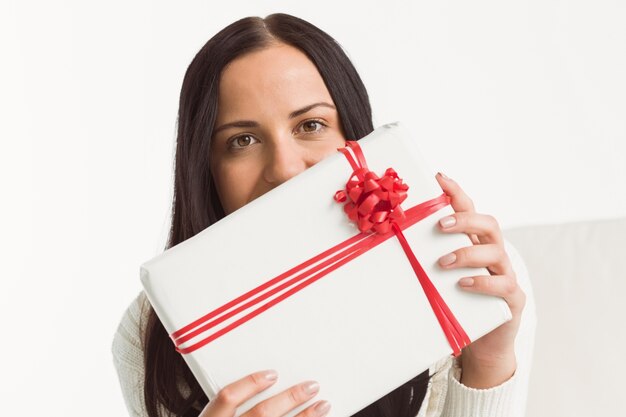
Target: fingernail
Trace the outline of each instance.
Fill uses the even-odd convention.
[[[320,401],[314,408],[315,414],[318,416],[322,416],[329,412],[331,406],[329,402],[324,400],[325,401]]]
[[[313,381],[309,381],[311,382],[304,383],[303,388],[304,392],[308,395],[312,395],[318,392],[320,387],[318,383]]]
[[[456,258],[456,254],[454,253],[450,253],[446,255],[442,257],[441,257],[439,261],[441,265],[449,265],[455,262]]]
[[[443,173],[442,172],[438,172],[440,176],[446,180],[450,180],[450,178]]]
[[[449,216],[442,218],[439,222],[442,227],[444,228],[448,228],[454,226],[456,223],[456,218],[453,216]]]
[[[473,285],[474,283],[474,279],[470,277],[464,277],[459,280],[459,284],[464,287],[469,287]]]
[[[267,370],[269,371],[265,371],[264,376],[265,379],[269,381],[274,381],[276,380],[278,376],[276,371],[274,370]]]

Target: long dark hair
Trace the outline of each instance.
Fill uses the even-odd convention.
[[[298,48],[312,60],[324,81],[335,104],[346,138],[358,140],[373,131],[371,108],[367,92],[356,70],[338,43],[326,33],[308,22],[287,14],[277,13],[265,17],[246,17],[231,24],[212,37],[197,54],[186,71],[180,95],[175,163],[175,177],[171,227],[166,249],[172,247],[193,236],[225,216],[210,173],[209,156],[212,134],[217,113],[219,81],[222,70],[231,61],[241,55],[267,47],[273,42],[282,42]],[[151,306],[143,340],[145,372],[144,391],[145,405],[150,417],[159,417],[158,411],[161,406],[178,417],[196,416],[207,403],[208,399],[179,353],[175,351],[172,341]],[[357,413],[356,417],[415,417],[425,396],[429,375],[426,371]],[[181,391],[180,382],[189,388],[186,393]]]

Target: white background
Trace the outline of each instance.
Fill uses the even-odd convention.
[[[185,70],[196,52],[217,30],[242,17],[281,11],[302,17],[329,33],[343,45],[369,90],[376,126],[397,120],[405,121],[422,139],[422,148],[434,167],[456,179],[475,202],[478,211],[493,214],[504,227],[626,216],[626,117],[626,3],[620,0],[570,1],[540,0],[513,2],[492,1],[348,2],[217,2],[79,1],[35,2],[2,0],[0,8],[0,103],[1,267],[0,314],[3,415],[121,416],[126,414],[110,352],[111,339],[125,308],[140,290],[138,265],[161,251],[167,234],[178,95]]]

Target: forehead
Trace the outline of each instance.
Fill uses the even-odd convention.
[[[257,113],[272,110],[291,111],[317,101],[327,101],[332,103],[330,95],[317,69],[311,60],[302,52],[298,49],[289,45],[277,44],[261,50],[246,54],[230,62],[223,71],[221,76],[219,90],[218,118],[223,120],[231,116],[235,117],[242,113]]]

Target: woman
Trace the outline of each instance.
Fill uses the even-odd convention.
[[[192,61],[184,78],[180,99],[172,224],[168,247],[176,245],[318,162],[344,145],[346,139],[359,139],[373,131],[368,95],[357,72],[338,44],[324,32],[303,20],[284,14],[274,14],[263,19],[256,17],[244,18],[228,26],[209,40]],[[460,360],[436,365],[415,378],[359,412],[355,416],[413,417],[427,414],[453,416],[479,412],[489,416],[510,412],[513,398],[523,398],[526,388],[514,378],[517,364],[514,346],[526,297],[518,284],[497,222],[490,216],[476,213],[471,200],[455,182],[440,174],[436,178],[451,199],[455,214],[440,221],[442,233],[467,233],[475,244],[441,257],[441,268],[469,266],[490,268],[491,276],[463,279],[460,283],[465,290],[504,297],[511,309],[514,318],[463,350]],[[123,318],[115,338],[113,351],[126,402],[132,415],[156,417],[158,410],[175,416],[232,417],[238,406],[273,384],[277,377],[273,370],[259,371],[223,388],[210,403],[173,344],[144,295],[140,294]],[[308,401],[314,400],[298,417],[327,415],[331,404],[315,398],[320,387],[314,380],[304,382],[259,403],[244,415],[280,416]],[[422,404],[428,391],[429,404]]]

